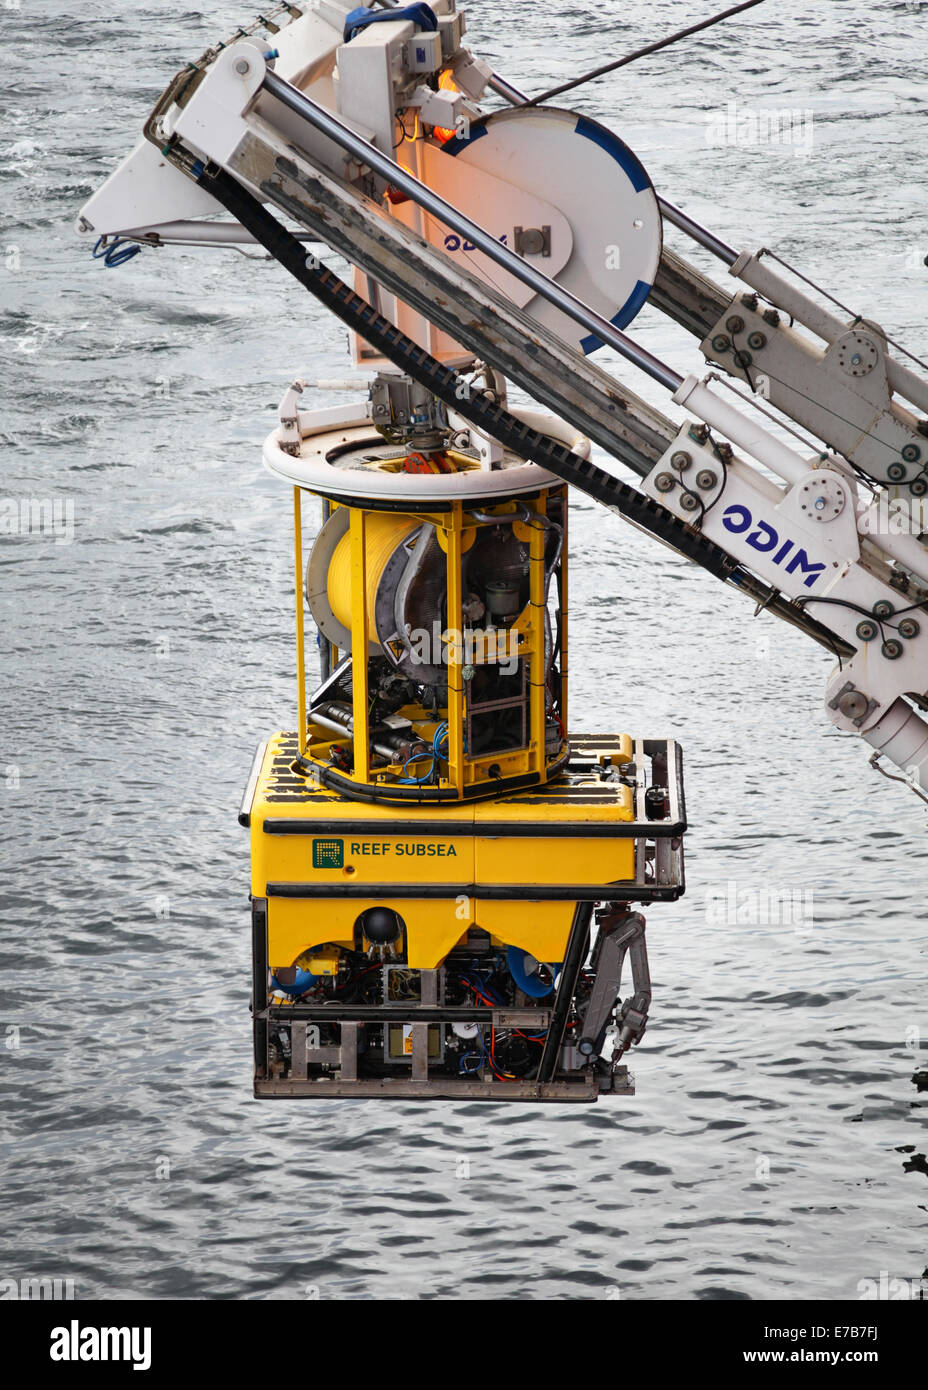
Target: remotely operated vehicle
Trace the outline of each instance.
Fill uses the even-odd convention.
[[[928,493],[928,384],[876,323],[820,305],[770,252],[738,252],[656,192],[640,161],[616,134],[584,115],[529,99],[465,46],[465,14],[450,1],[362,9],[337,0],[278,5],[183,69],[155,105],[140,144],[84,208],[77,226],[111,267],[143,247],[259,245],[349,327],[353,370],[347,404],[306,409],[306,381],[288,387],[263,458],[293,492],[298,692],[296,729],[276,733],[258,748],[239,818],[252,837],[255,1093],[263,1098],[367,1096],[575,1102],[632,1092],[625,1056],[644,1034],[651,997],[642,907],[671,902],[683,892],[686,819],[680,746],[652,732],[575,732],[568,718],[568,536],[570,488],[581,490],[823,645],[837,657],[824,699],[831,720],[862,739],[920,794],[928,758],[928,558],[917,525],[883,525]],[[695,335],[713,372],[683,379],[625,332],[646,301]],[[679,427],[590,359],[604,343],[663,386],[690,417]],[[665,222],[713,253],[738,283],[726,290],[662,244]],[[321,682],[307,693],[305,610],[321,640]],[[633,487],[591,462],[592,443],[638,475]],[[322,504],[319,532],[304,558],[303,511],[308,496]],[[322,263],[320,243],[348,259],[351,284]],[[519,385],[541,408],[510,405],[509,385]],[[770,426],[788,421],[789,445]]]

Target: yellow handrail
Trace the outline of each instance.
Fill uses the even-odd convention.
[[[303,574],[302,549],[301,493],[300,487],[294,487],[294,542],[297,666],[298,701],[298,743],[300,756],[306,753],[307,742],[307,724],[304,633]]]

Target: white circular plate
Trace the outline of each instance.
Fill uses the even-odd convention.
[[[529,246],[546,239],[544,250],[523,254],[525,261],[545,273],[621,329],[631,322],[647,299],[657,274],[662,248],[662,225],[657,197],[641,162],[617,136],[595,121],[562,109],[542,107],[499,111],[472,126],[468,137],[426,147],[422,173],[429,185],[516,251],[517,230],[548,233],[529,238]],[[587,354],[603,343],[437,221],[426,218],[428,239],[505,293],[526,312]]]

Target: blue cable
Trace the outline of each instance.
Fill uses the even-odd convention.
[[[443,722],[435,728],[432,742],[431,763],[427,771],[421,777],[404,776],[400,777],[399,782],[405,785],[421,785],[430,779],[435,771],[436,761],[448,759],[447,743],[449,732],[447,722]],[[408,758],[403,767],[403,774],[411,764],[421,760],[428,755],[424,752]],[[465,751],[467,746],[465,738],[464,745]]]
[[[504,1002],[494,987],[485,982],[483,978],[476,974],[472,974],[468,972],[460,972],[459,978],[465,983],[487,995],[496,1003],[502,1003]]]
[[[102,259],[106,268],[116,268],[130,260],[142,250],[141,246],[124,238],[118,238],[108,246],[103,246],[104,238],[100,236],[92,252],[93,259]]]
[[[433,750],[438,758],[447,759],[448,754],[447,743],[449,735],[449,731],[447,722],[443,722],[436,727],[433,737]],[[465,734],[463,741],[463,746],[465,753],[467,750],[467,739]]]
[[[429,769],[420,777],[404,776],[399,779],[399,783],[407,785],[421,785],[432,777],[435,766],[435,758],[433,753]],[[404,774],[409,766],[414,763],[422,760],[427,755],[423,753],[411,757],[404,763],[403,768]]]

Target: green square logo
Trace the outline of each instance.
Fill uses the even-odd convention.
[[[314,839],[312,846],[312,867],[317,868],[344,868],[344,842],[340,839]]]

